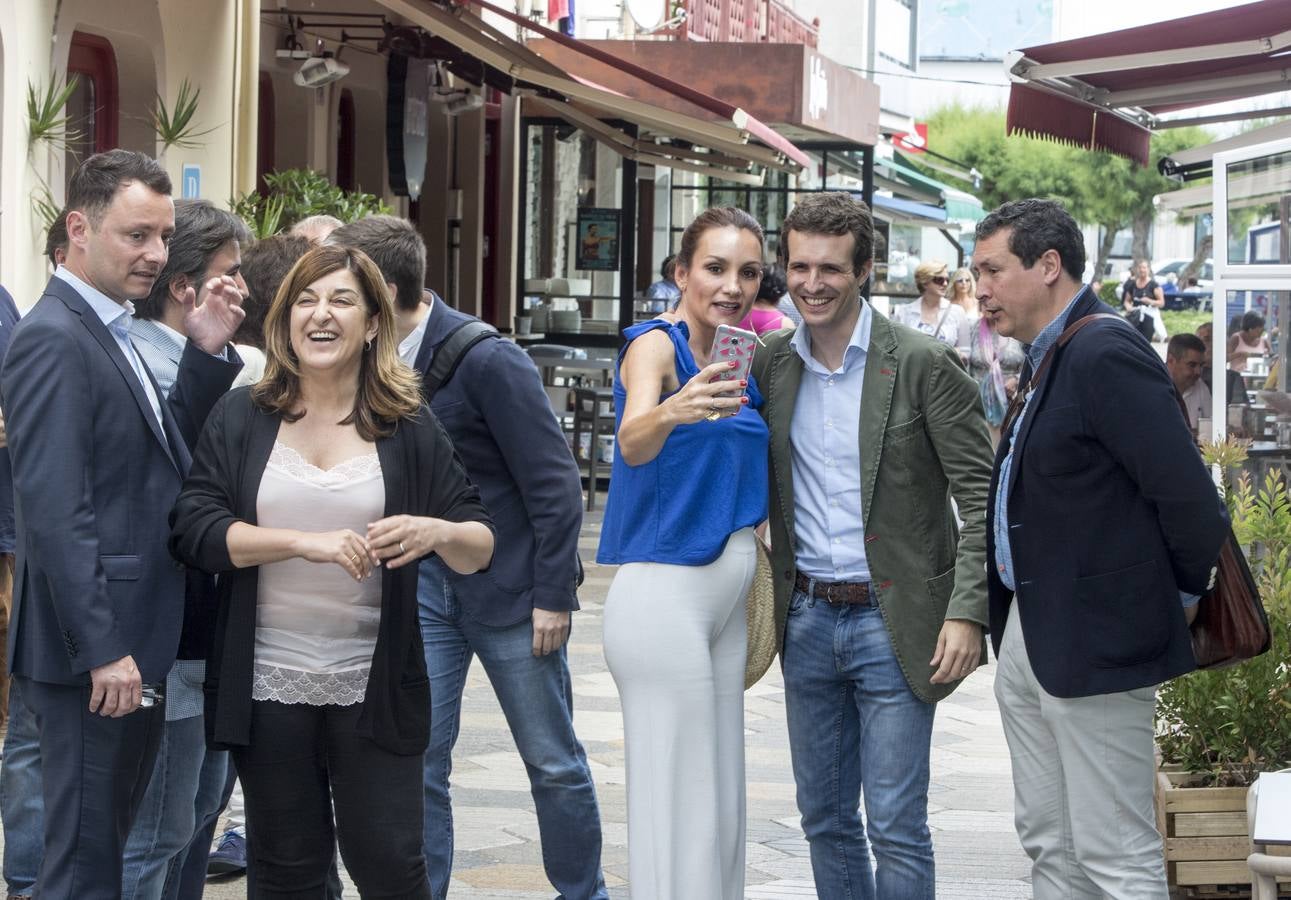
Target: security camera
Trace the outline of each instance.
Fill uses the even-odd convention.
[[[295,84],[302,87],[315,88],[321,87],[339,80],[349,74],[351,67],[331,56],[314,56],[304,61],[299,70],[292,76]]]

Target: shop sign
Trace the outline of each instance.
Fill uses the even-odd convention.
[[[620,210],[611,208],[579,208],[577,222],[577,270],[617,271],[619,267]]]

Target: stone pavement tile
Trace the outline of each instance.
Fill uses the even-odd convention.
[[[457,801],[454,805],[454,851],[464,851],[493,849],[507,845],[523,843],[527,839],[526,835],[517,833],[528,827],[537,832],[536,817],[531,809],[515,807],[482,806],[467,806]]]
[[[779,880],[745,888],[745,900],[794,900],[798,898],[817,898],[813,882],[810,878],[804,881],[796,880]]]

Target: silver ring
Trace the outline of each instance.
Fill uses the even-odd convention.
[[[403,542],[399,540],[399,548],[402,554],[406,554],[406,549]]]

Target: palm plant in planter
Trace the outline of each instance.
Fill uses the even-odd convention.
[[[1291,491],[1276,471],[1256,485],[1244,471],[1226,496],[1235,535],[1245,549],[1271,624],[1272,644],[1269,652],[1237,666],[1220,670],[1197,671],[1161,686],[1157,700],[1157,743],[1163,764],[1158,786],[1158,807],[1173,881],[1178,884],[1249,883],[1244,860],[1249,851],[1244,810],[1245,788],[1261,773],[1291,766]],[[1203,449],[1207,462],[1226,471],[1236,470],[1246,460],[1243,444],[1227,441]],[[1220,830],[1216,816],[1230,824]]]

